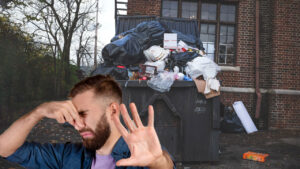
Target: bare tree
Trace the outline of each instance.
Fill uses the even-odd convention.
[[[65,88],[61,85],[69,84],[70,80],[70,69],[69,65],[70,61],[70,55],[72,47],[77,49],[78,58],[77,62],[79,62],[78,66],[80,66],[80,61],[84,53],[90,53],[88,50],[89,42],[89,38],[86,38],[85,31],[88,24],[92,24],[90,15],[95,13],[95,4],[97,0],[28,0],[23,2],[24,4],[17,7],[23,16],[22,20],[24,24],[31,28],[32,33],[42,41],[47,41],[52,48],[55,64],[56,62],[56,58],[61,61],[58,68],[58,93],[64,95],[66,91],[60,91]],[[75,46],[74,39],[79,40],[77,48]]]
[[[92,37],[88,35],[94,28],[94,26],[92,23],[95,21],[91,18],[88,18],[87,16],[85,17],[80,19],[80,25],[82,25],[78,30],[76,33],[77,33],[78,41],[77,39],[78,45],[76,48],[76,63],[78,68],[81,66],[83,61],[92,59],[92,54],[91,39]],[[89,28],[92,24],[93,28]],[[87,63],[89,67],[89,62],[87,62]]]

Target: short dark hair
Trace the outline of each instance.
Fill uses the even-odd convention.
[[[120,103],[122,103],[122,92],[121,88],[114,78],[108,75],[95,75],[97,76],[88,77],[81,81],[76,84],[75,85],[70,92],[69,97],[74,98],[76,95],[91,89],[93,89],[95,93],[95,96],[103,96],[113,98]]]

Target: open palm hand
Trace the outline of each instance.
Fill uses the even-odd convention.
[[[149,106],[148,111],[149,115],[148,122],[148,126],[144,126],[141,121],[134,103],[130,103],[130,108],[132,113],[133,121],[131,119],[124,104],[120,107],[123,118],[128,130],[122,125],[117,114],[113,116],[113,120],[119,131],[127,144],[129,148],[131,153],[131,157],[127,159],[123,159],[116,162],[117,166],[150,166],[154,164],[162,157],[163,153],[158,137],[154,128],[154,111],[152,106]]]

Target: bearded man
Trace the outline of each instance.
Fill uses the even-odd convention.
[[[97,75],[86,79],[76,84],[70,93],[70,100],[49,102],[42,104],[13,123],[5,132],[0,135],[0,155],[9,161],[17,163],[29,169],[129,169],[169,169],[176,168],[168,153],[162,149],[158,137],[154,128],[154,111],[151,105],[148,109],[149,116],[147,126],[143,125],[138,114],[135,104],[130,104],[133,120],[130,117],[124,104],[122,104],[122,92],[117,82],[109,76]],[[47,144],[42,144],[31,142],[25,142],[26,138],[34,126],[44,118],[56,119],[60,123],[68,122],[79,132],[82,138],[82,143]],[[127,130],[120,121],[120,112],[127,127]]]

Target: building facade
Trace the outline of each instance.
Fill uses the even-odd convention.
[[[300,0],[211,0],[207,1],[203,0],[128,0],[127,15],[139,15],[171,17],[194,19],[198,21],[200,38],[203,43],[207,55],[213,59],[221,67],[222,71],[218,76],[222,83],[221,96],[222,103],[226,105],[231,105],[236,101],[242,100],[253,118],[257,112],[257,100],[256,87],[259,87],[261,95],[261,105],[259,110],[259,118],[255,119],[260,128],[272,128],[300,129],[300,30]],[[259,62],[257,67],[257,57]]]

